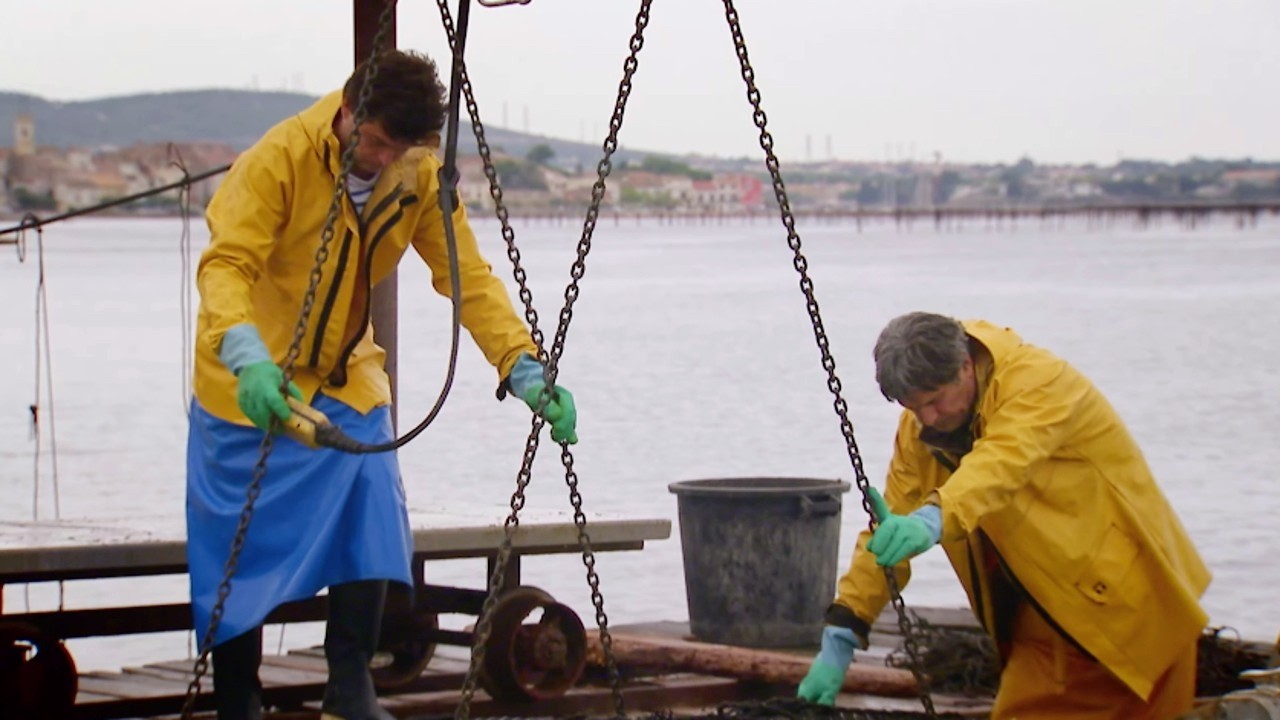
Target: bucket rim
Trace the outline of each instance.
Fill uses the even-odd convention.
[[[835,492],[846,493],[851,489],[850,483],[841,479],[781,476],[745,476],[741,477],[702,478],[672,482],[668,486],[669,492],[681,496],[745,496],[768,495],[804,495]],[[752,486],[752,481],[771,481],[779,484],[770,486]]]

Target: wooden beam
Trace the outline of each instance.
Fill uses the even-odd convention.
[[[613,654],[618,665],[657,670],[663,673],[688,672],[780,684],[798,685],[807,672],[812,661],[812,655],[799,655],[783,651],[747,648],[616,632],[611,633]],[[911,672],[893,668],[854,664],[848,669],[842,691],[887,696],[908,696],[916,694],[916,685]],[[599,666],[604,666],[604,658],[597,631],[588,634],[587,662]]]

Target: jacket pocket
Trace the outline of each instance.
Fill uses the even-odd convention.
[[[1141,549],[1137,542],[1115,524],[1110,524],[1088,565],[1076,580],[1075,585],[1078,591],[1095,603],[1103,605],[1120,603],[1136,606],[1145,586],[1140,579],[1130,576]]]

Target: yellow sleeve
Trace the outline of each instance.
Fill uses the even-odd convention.
[[[497,368],[499,379],[506,378],[522,352],[537,357],[537,350],[523,321],[515,312],[504,284],[492,271],[492,267],[481,254],[474,234],[469,225],[465,208],[460,203],[452,215],[456,241],[461,292],[461,322],[490,364]],[[430,268],[433,287],[441,296],[450,297],[451,287],[448,249],[442,213],[434,187],[424,198],[424,210],[412,244]]]
[[[1072,431],[1078,408],[1091,390],[1089,382],[1063,361],[1042,350],[1029,350],[1009,358],[993,380],[993,408],[984,414],[985,428],[958,469],[938,491],[943,519],[941,542],[960,540],[975,530],[986,515],[1005,507],[1033,475],[1028,471],[1060,448]]]
[[[870,529],[864,529],[859,534],[848,571],[838,581],[836,604],[845,606],[869,626],[876,620],[890,600],[888,585],[883,568],[876,564],[875,556],[865,548],[871,537]],[[907,514],[921,506],[922,482],[918,472],[920,459],[917,455],[920,444],[908,419],[909,413],[904,413],[900,422],[883,495],[891,511],[897,514]],[[895,568],[899,589],[905,589],[911,577],[910,561],[904,561]]]
[[[204,341],[218,354],[225,331],[236,325],[254,322],[250,291],[262,272],[278,233],[284,224],[290,186],[283,177],[284,164],[273,160],[274,147],[255,146],[238,158],[208,205],[206,219],[210,232],[210,243],[202,255],[197,270],[196,282],[201,296],[200,312],[207,317]]]

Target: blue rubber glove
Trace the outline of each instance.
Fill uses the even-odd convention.
[[[224,336],[219,358],[237,377],[237,401],[241,410],[255,426],[265,431],[270,429],[273,415],[283,421],[288,419],[292,413],[279,390],[284,378],[283,371],[274,363],[257,330],[252,324],[245,323],[231,327]],[[290,394],[301,401],[302,393],[292,381],[289,385]]]
[[[940,507],[928,504],[906,516],[891,513],[881,494],[874,488],[869,488],[871,503],[879,524],[866,548],[875,555],[877,563],[882,566],[893,566],[927,550],[940,540],[942,520]]]
[[[571,393],[563,387],[555,386],[553,395],[542,409],[541,416],[551,427],[552,439],[557,442],[576,443],[576,407]],[[521,354],[508,377],[508,384],[514,394],[522,399],[532,410],[537,411],[545,385],[544,378],[544,369],[541,363],[527,353]]]
[[[834,705],[835,698],[843,685],[845,675],[853,657],[854,649],[864,647],[851,629],[827,625],[823,631],[820,652],[815,658],[807,674],[800,684],[796,696],[808,701],[827,705]]]

